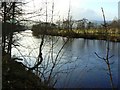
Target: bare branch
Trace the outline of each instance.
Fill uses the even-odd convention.
[[[95,52],[95,55],[99,58],[103,60],[107,60],[106,59],[100,56]]]
[[[37,61],[38,61],[36,65],[33,67],[28,70],[33,70],[39,66],[42,62],[43,61],[42,52],[42,48],[44,41],[44,35],[42,35],[42,39],[39,49],[39,53]]]
[[[113,57],[115,56],[113,55],[108,58],[109,59]]]

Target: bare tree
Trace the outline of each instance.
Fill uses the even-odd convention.
[[[42,35],[41,36],[41,40],[40,38],[41,42],[39,44],[39,49],[35,64],[34,66],[30,67],[30,65],[28,66],[23,64],[21,64],[29,70],[31,71],[35,71],[38,76],[42,78],[40,79],[43,79],[44,83],[46,83],[46,85],[50,86],[54,86],[57,81],[56,79],[55,81],[55,78],[59,73],[64,71],[65,70],[60,70],[56,72],[54,72],[56,68],[61,60],[61,59],[64,54],[63,52],[62,54],[63,49],[69,40],[69,38],[65,39],[63,43],[56,53],[56,54],[57,55],[53,55],[55,54],[55,51],[54,53],[56,46],[57,48],[57,42],[59,42],[60,37],[55,37],[55,39],[54,41],[54,37],[51,36],[47,42],[50,42],[49,47],[50,45],[50,49],[48,54],[48,58],[46,60],[45,57],[43,55],[44,52],[43,51],[44,47],[46,43],[45,37],[48,37],[44,35],[44,34]],[[45,12],[46,20],[45,19],[46,23],[48,22],[48,4],[47,0],[46,1],[46,7],[45,9],[47,10]],[[51,23],[53,23],[54,9],[54,2],[53,0],[52,8],[52,12]],[[23,56],[24,62],[25,60],[27,61],[25,57],[25,55],[22,54],[20,50],[16,47],[16,46],[15,44],[15,48],[18,49],[18,50],[20,54],[22,58]],[[44,33],[47,33],[45,32],[49,29],[48,28],[47,23],[46,25]],[[62,63],[65,65],[67,63],[72,63],[69,61],[64,62],[66,63]],[[12,32],[11,38],[13,37],[13,33]],[[9,42],[10,44],[12,40],[13,42],[12,38],[11,41]],[[20,46],[24,46],[22,45],[19,43]],[[63,66],[62,64],[59,68]],[[28,47],[24,47],[27,48],[28,50]],[[11,48],[11,46],[8,47]],[[28,57],[29,57],[31,56],[26,56]],[[30,60],[32,59],[30,58],[29,58]],[[30,51],[29,53],[31,53]]]
[[[113,90],[114,90],[114,86],[113,81],[112,72],[110,62],[110,58],[114,57],[112,56],[114,55],[110,56],[109,54],[110,52],[109,39],[107,31],[108,29],[107,30],[107,25],[105,17],[103,7],[102,9],[101,7],[103,16],[104,22],[104,27],[106,31],[107,39],[106,44],[107,42],[106,53],[106,57],[103,57],[99,56],[95,51],[96,56],[102,60],[104,60],[107,65],[108,70],[110,79],[110,83]]]
[[[3,18],[1,19],[3,19],[2,26],[3,26],[2,28],[3,34],[2,35],[3,39],[2,37],[3,49],[2,48],[3,52],[6,51],[10,56],[11,59],[11,51],[13,43],[13,34],[15,31],[19,31],[20,29],[24,29],[22,28],[21,27],[19,22],[19,18],[21,14],[22,15],[20,6],[18,5],[21,5],[22,1],[21,3],[19,2],[20,3],[16,2],[2,2],[1,14]]]

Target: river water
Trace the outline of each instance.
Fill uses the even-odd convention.
[[[91,40],[79,38],[75,39],[69,39],[69,41],[67,38],[46,36],[44,40],[44,44],[42,50],[43,56],[43,60],[44,60],[41,66],[43,66],[47,65],[46,71],[49,71],[52,66],[52,64],[51,63],[55,61],[53,60],[57,60],[57,64],[54,69],[52,74],[57,74],[55,78],[57,81],[55,85],[55,88],[110,88],[110,81],[107,69],[107,66],[104,60],[99,59],[95,54],[95,52],[102,57],[105,57],[106,55],[106,41],[100,40]],[[40,41],[41,43],[41,38],[36,37],[32,36],[32,32],[30,30],[19,33],[16,33],[14,37],[18,39],[19,40],[15,43],[20,45],[12,49],[12,53],[13,57],[18,57],[23,58],[23,61],[22,62],[26,65],[30,67],[34,66],[37,59],[39,49]],[[119,54],[120,47],[120,43],[116,42],[110,42],[110,52],[109,56],[114,55],[111,59],[110,57],[111,67],[113,78],[114,86],[117,87],[118,83],[118,60],[120,59]],[[53,48],[51,51],[51,40],[53,40]],[[61,48],[62,48],[62,49],[59,55],[57,59],[56,58]],[[46,77],[50,74],[48,73],[44,73]],[[68,41],[63,48],[62,47],[67,40],[68,40]],[[52,54],[50,53],[53,52]],[[53,58],[52,56],[53,54]]]

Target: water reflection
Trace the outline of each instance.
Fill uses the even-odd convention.
[[[63,49],[59,57],[60,60],[61,58],[61,63],[63,62],[70,61],[74,61],[74,63],[65,64],[64,66],[59,69],[59,70],[66,69],[73,67],[77,67],[75,69],[71,69],[71,71],[70,72],[65,74],[61,73],[56,77],[58,80],[55,86],[57,88],[65,88],[63,87],[71,88],[75,88],[73,87],[80,88],[97,88],[101,87],[102,88],[106,88],[111,87],[110,85],[109,76],[107,75],[107,71],[105,70],[107,67],[105,62],[96,57],[97,56],[93,53],[96,52],[103,57],[105,56],[106,52],[106,41],[100,40],[90,40],[84,39],[78,38],[80,39],[70,39]],[[29,66],[33,66],[35,64],[38,53],[39,43],[40,45],[41,39],[32,36],[32,32],[28,31],[29,32],[23,32],[20,34],[18,34],[16,35],[22,39],[18,42],[23,46],[18,47],[18,48],[23,55],[26,56],[25,58],[26,64],[29,63]],[[51,38],[53,39],[54,47],[53,53],[55,59],[55,57],[57,53],[60,49],[67,39],[68,38],[62,37],[56,37],[46,36],[44,45],[43,50],[44,63],[48,63],[45,61],[47,61],[50,55],[49,54],[51,53],[49,53],[51,46],[51,41],[50,43]],[[110,42],[110,55],[115,55],[113,56],[115,57],[111,58],[111,62],[114,61],[114,64],[111,65],[112,69],[113,77],[115,86],[117,86],[118,78],[118,61],[119,57],[118,52],[120,43],[118,43]],[[20,56],[20,54],[18,50],[15,48],[12,49],[13,55]],[[54,72],[58,71],[59,64],[54,71]],[[27,57],[28,55],[30,57]]]
[[[96,52],[100,54],[100,55],[104,57],[106,52],[106,42],[101,40],[102,41],[94,40],[90,40],[78,39],[74,39],[73,42],[71,42],[69,46],[67,45],[66,47],[69,47],[69,51],[72,51],[66,54],[71,54],[72,57],[79,57],[77,63],[79,63],[79,68],[75,70],[68,75],[67,76],[67,77],[63,75],[62,77],[65,81],[60,80],[61,83],[67,82],[67,85],[65,84],[64,83],[62,87],[84,87],[92,88],[96,87],[97,88],[101,87],[105,88],[110,87],[109,76],[105,73],[107,73],[106,70],[104,70],[106,67],[106,65],[104,61],[100,60],[95,56],[94,52]],[[113,76],[115,85],[117,85],[118,73],[118,47],[119,43],[112,43],[111,41],[110,46],[110,48],[111,55],[114,54],[114,57],[109,61],[113,61],[115,60],[114,64],[112,66],[112,71],[114,74]],[[60,87],[58,83],[58,86],[56,84],[56,87]],[[113,45],[114,45],[114,48],[111,48]],[[72,43],[72,48],[71,46]],[[68,79],[70,80],[67,80]]]

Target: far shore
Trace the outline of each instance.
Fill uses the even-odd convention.
[[[66,30],[51,30],[53,31],[49,30],[45,32],[41,31],[31,30],[33,31],[33,35],[36,36],[40,35],[44,35],[59,36],[71,38],[82,38],[89,39],[104,40],[108,40],[114,42],[120,42],[120,33],[117,31],[120,31],[120,30],[116,30],[115,32],[115,29],[113,33],[113,31],[108,31],[110,32],[105,33],[105,30],[94,30],[90,29],[92,30],[68,30],[70,31]]]

